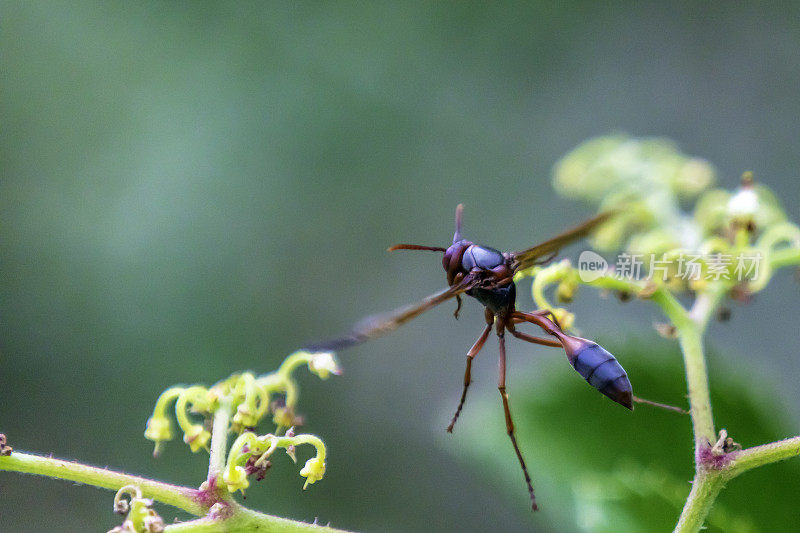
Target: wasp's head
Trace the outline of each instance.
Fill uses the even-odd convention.
[[[469,246],[474,244],[461,238],[461,225],[463,208],[463,204],[459,204],[456,209],[455,231],[452,244],[448,248],[409,244],[400,244],[390,247],[387,251],[403,250],[423,250],[444,252],[442,263],[444,269],[447,273],[448,284],[452,285],[456,275],[461,269],[461,264],[464,253]]]

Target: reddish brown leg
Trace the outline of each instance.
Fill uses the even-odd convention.
[[[557,317],[556,316],[553,312],[549,310],[544,310],[546,311],[542,311],[542,316],[547,317],[561,330],[563,331],[563,329],[558,321]]]
[[[509,322],[506,327],[515,337],[530,343],[543,345],[551,347],[562,347],[562,345],[559,341],[542,338],[533,336],[520,332],[516,330],[513,323]]]
[[[459,315],[462,305],[462,300],[460,294],[456,296],[457,303],[457,307],[454,313],[454,319],[458,319]],[[463,281],[464,275],[462,272],[458,272],[454,277],[451,285],[455,285]]]
[[[551,310],[546,309],[530,312],[513,311],[518,314],[530,317],[544,317],[548,319],[556,325],[560,329],[562,329],[554,313]],[[524,321],[531,321],[524,318],[514,318],[514,322],[517,323]]]
[[[465,402],[466,395],[471,382],[471,369],[472,361],[477,354],[479,353],[486,341],[491,331],[492,323],[489,323],[485,328],[481,335],[469,351],[467,355],[467,360],[462,395],[456,411],[447,429],[448,432],[452,433],[455,424],[459,416]]]
[[[559,337],[564,334],[563,333],[559,325],[555,322],[545,317],[544,314],[552,314],[548,311],[540,311],[532,313],[527,313],[519,311],[513,311],[511,315],[512,319],[516,321],[525,321],[536,325],[543,329],[547,333]]]
[[[506,356],[504,332],[506,325],[503,320],[498,319],[497,334],[499,342],[499,373],[498,388],[502,398],[505,416],[506,426],[507,431],[522,469],[529,492],[532,504],[532,508],[535,512],[538,508],[536,503],[532,481],[517,443],[514,432],[514,427],[510,411],[505,381],[506,373]]]

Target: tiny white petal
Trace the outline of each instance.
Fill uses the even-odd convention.
[[[308,365],[310,370],[322,378],[327,378],[330,373],[337,375],[341,373],[341,370],[333,353],[331,352],[320,352],[313,355]]]
[[[742,188],[732,197],[730,199],[727,207],[729,215],[733,217],[753,216],[758,210],[759,205],[757,192],[751,187],[745,187],[747,188]]]

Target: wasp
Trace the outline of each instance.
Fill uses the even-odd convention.
[[[523,472],[534,511],[538,509],[531,478],[516,440],[506,387],[506,332],[525,342],[564,349],[570,364],[590,385],[615,402],[631,410],[633,398],[631,384],[625,371],[613,355],[591,340],[569,335],[564,332],[552,312],[546,309],[527,312],[516,310],[516,287],[513,276],[519,271],[551,261],[563,246],[586,236],[598,226],[613,216],[614,212],[602,213],[563,233],[538,245],[520,251],[504,253],[490,247],[476,244],[461,237],[463,205],[459,204],[456,209],[454,234],[452,242],[447,248],[412,244],[400,244],[390,247],[388,251],[405,250],[423,250],[443,253],[442,263],[449,287],[418,302],[385,314],[371,316],[358,323],[347,336],[308,346],[309,351],[324,351],[345,349],[388,333],[437,305],[455,298],[458,304],[454,314],[457,319],[462,304],[461,295],[465,294],[477,300],[485,309],[485,326],[482,333],[467,353],[461,398],[447,431],[451,433],[464,405],[471,380],[471,365],[494,329],[499,344],[499,367],[498,388],[501,396],[505,417],[506,429]],[[547,338],[530,335],[516,328],[525,323],[535,325],[547,334]]]

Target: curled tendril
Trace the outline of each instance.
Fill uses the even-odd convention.
[[[182,387],[171,387],[162,393],[158,399],[152,416],[148,419],[144,435],[147,439],[155,442],[154,455],[158,455],[162,446],[163,442],[171,440],[174,438],[172,427],[172,423],[167,413],[170,403],[178,398],[185,389]]]
[[[341,370],[334,354],[329,352],[314,353],[305,351],[298,351],[287,357],[276,371],[259,376],[249,372],[235,374],[209,388],[197,385],[187,387],[179,386],[169,388],[160,395],[156,403],[153,414],[147,422],[145,437],[157,443],[154,454],[158,454],[163,443],[174,438],[173,423],[168,412],[170,404],[175,401],[175,417],[187,443],[193,452],[208,449],[211,435],[203,421],[195,419],[199,415],[206,419],[211,419],[223,400],[232,410],[231,430],[237,433],[247,432],[258,425],[270,413],[275,427],[274,434],[281,435],[289,428],[301,423],[302,419],[296,413],[300,391],[296,380],[293,375],[298,368],[305,366],[321,379],[340,374]]]
[[[251,373],[245,373],[241,375],[242,399],[237,408],[236,413],[233,418],[233,423],[242,427],[252,427],[256,426],[266,413],[269,405],[269,393],[262,387],[258,386],[255,376]]]
[[[538,308],[550,310],[556,318],[563,330],[567,331],[571,329],[574,323],[575,315],[564,308],[556,307],[550,304],[545,295],[545,290],[549,285],[559,283],[559,285],[564,284],[568,289],[562,289],[562,292],[568,292],[569,300],[571,300],[577,290],[578,281],[577,272],[572,266],[569,260],[566,259],[561,261],[539,269],[534,278],[532,286],[532,296]]]
[[[278,448],[283,448],[295,463],[297,445],[310,444],[316,448],[316,455],[307,461],[299,473],[306,478],[304,488],[322,479],[326,469],[324,443],[316,436],[307,434],[295,435],[292,427],[301,421],[295,411],[300,391],[293,373],[303,365],[321,379],[340,374],[341,370],[333,353],[299,351],[288,356],[276,371],[259,376],[249,372],[235,374],[209,388],[200,385],[171,387],[160,395],[145,430],[145,437],[156,442],[156,453],[162,443],[174,437],[168,410],[173,401],[177,423],[184,434],[184,440],[194,453],[203,449],[211,451],[211,463],[223,459],[225,451],[216,445],[227,441],[217,438],[217,431],[240,433],[228,452],[227,461],[222,471],[222,486],[230,493],[247,489],[250,475],[262,480],[271,464],[269,459]],[[138,487],[125,487],[115,498],[115,510],[128,515],[126,521],[113,531],[156,531],[163,526],[163,521],[149,509],[149,500],[142,499]],[[276,426],[274,433],[258,436],[252,430],[270,413]],[[205,422],[213,418],[214,441]],[[224,416],[217,416],[220,409]]]
[[[153,501],[143,497],[140,488],[134,485],[128,485],[121,488],[115,495],[113,507],[116,514],[126,515],[123,524],[112,529],[108,533],[162,533],[165,528],[164,520],[152,509]]]
[[[205,387],[199,386],[192,386],[182,391],[176,402],[175,410],[178,423],[184,433],[184,442],[188,443],[193,453],[197,452],[201,449],[206,449],[211,436],[210,432],[206,430],[204,425],[200,423],[194,423],[189,416],[189,409],[202,414],[207,413],[210,409],[207,396],[209,391]]]
[[[260,471],[260,467],[266,463],[268,458],[279,448],[285,449],[287,454],[294,460],[295,446],[303,444],[312,444],[316,449],[316,455],[307,461],[300,474],[307,478],[304,489],[322,478],[325,472],[325,465],[326,451],[324,443],[316,436],[308,434],[294,435],[289,432],[282,436],[270,434],[259,436],[252,432],[245,432],[239,436],[231,447],[223,476],[223,481],[230,492],[243,491],[249,487],[249,475]]]
[[[559,302],[570,302],[582,283],[647,298],[663,288],[671,293],[720,291],[742,302],[764,288],[777,268],[800,264],[800,227],[789,222],[775,194],[753,179],[752,173],[745,173],[737,190],[709,189],[714,180],[714,170],[707,162],[681,154],[672,143],[657,139],[638,139],[617,135],[593,139],[576,148],[556,165],[553,179],[556,190],[565,196],[585,199],[596,203],[602,211],[625,207],[594,233],[593,244],[599,249],[641,258],[641,275],[625,277],[618,267],[596,272],[589,279],[567,261],[521,271],[514,278],[533,277],[532,296],[538,307],[551,310],[566,329],[572,326],[575,317],[568,310],[551,305],[544,293],[552,285],[556,286],[555,294]],[[681,201],[693,197],[698,197],[693,214],[682,212]]]

